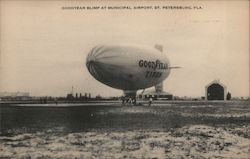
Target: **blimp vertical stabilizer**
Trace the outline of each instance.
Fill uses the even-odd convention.
[[[159,83],[160,84],[155,85],[155,91],[158,92],[163,92],[163,81]],[[161,52],[163,52],[163,46],[158,44],[157,45],[156,43],[155,48]]]

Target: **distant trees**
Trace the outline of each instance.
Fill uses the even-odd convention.
[[[226,98],[227,100],[231,100],[231,94],[232,93],[228,92]]]

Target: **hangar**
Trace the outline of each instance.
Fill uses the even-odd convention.
[[[207,85],[206,85],[205,89],[206,95],[205,93],[206,100],[226,100],[227,92],[227,87],[218,80],[215,80],[213,81]]]

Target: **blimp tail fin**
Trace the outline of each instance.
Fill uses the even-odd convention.
[[[162,92],[163,90],[163,82],[160,83],[156,85],[155,86],[155,91],[158,92]],[[154,47],[161,52],[163,52],[163,46],[158,44],[154,44],[156,45]]]
[[[156,49],[160,51],[161,52],[163,52],[163,46],[158,44],[155,44],[154,48],[155,46],[155,50]]]
[[[163,46],[158,44],[154,44],[156,45],[154,47],[161,52],[163,52]],[[168,67],[171,69],[177,69],[182,67],[176,66],[172,67]]]
[[[157,83],[159,84],[155,85],[155,91],[159,93],[162,92],[163,92],[163,82],[160,82],[162,83]],[[163,46],[158,44],[155,44],[154,48],[155,46],[155,50],[156,49],[160,51],[161,52],[163,52]]]

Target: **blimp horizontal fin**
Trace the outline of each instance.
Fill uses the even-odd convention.
[[[176,69],[181,68],[183,67],[175,66],[173,67],[168,67],[171,69]]]

